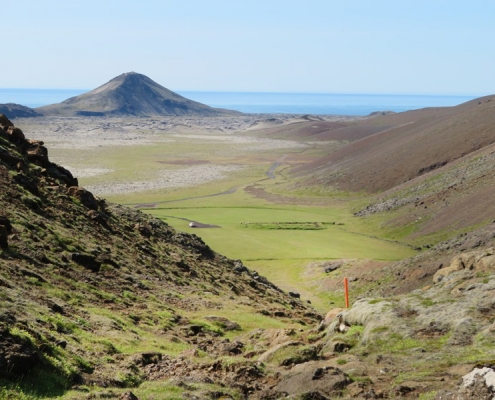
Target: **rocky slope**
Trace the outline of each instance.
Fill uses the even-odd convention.
[[[82,116],[203,116],[238,115],[242,113],[229,110],[217,109],[188,99],[163,87],[146,76],[131,71],[118,76],[101,86],[91,91],[75,97],[70,98],[58,104],[49,105],[37,108],[36,111],[46,116],[62,116],[67,117]]]
[[[320,184],[335,186],[343,190],[375,192],[387,190],[422,175],[439,168],[495,143],[495,96],[487,96],[453,107],[423,109],[365,119],[356,123],[356,127],[368,127],[370,135],[365,136],[310,164],[301,167],[298,172],[311,176]]]

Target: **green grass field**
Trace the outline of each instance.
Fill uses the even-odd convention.
[[[234,194],[222,196],[188,200],[177,203],[162,204],[157,207],[144,210],[166,222],[177,229],[198,235],[216,251],[233,259],[240,259],[249,267],[256,270],[284,289],[298,292],[322,311],[327,310],[329,301],[341,304],[343,299],[336,298],[335,293],[325,293],[316,288],[318,277],[314,277],[310,280],[303,278],[307,265],[316,260],[349,259],[397,260],[413,255],[414,251],[410,247],[394,242],[383,240],[360,234],[354,232],[352,215],[343,205],[326,206],[293,206],[270,204],[263,200],[251,197],[241,189]],[[321,229],[280,229],[280,226],[307,226],[308,222],[316,222],[320,224]],[[220,228],[189,228],[188,220],[220,226]],[[274,223],[278,223],[278,229],[252,229],[252,225],[264,227],[273,227]],[[326,276],[322,270],[320,278]]]

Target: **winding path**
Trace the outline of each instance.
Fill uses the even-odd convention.
[[[195,199],[205,198],[223,195],[234,194],[239,187],[240,186],[235,186],[227,190],[212,194],[182,198],[174,200],[168,200],[155,202],[145,203],[128,203],[124,205],[130,206],[134,206],[134,208],[153,208],[160,204],[172,203]],[[286,158],[289,154],[285,154],[285,155],[281,157],[275,162],[274,162],[266,172],[266,174],[268,177],[268,179],[276,179],[275,171],[282,163]],[[263,178],[252,183],[260,182],[266,180],[267,178]],[[196,221],[192,221],[188,220],[188,221],[197,223]]]

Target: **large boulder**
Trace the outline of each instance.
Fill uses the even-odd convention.
[[[495,372],[492,368],[486,367],[482,368],[477,368],[462,377],[462,381],[456,391],[449,391],[443,390],[437,393],[435,400],[462,400],[495,399]]]
[[[18,128],[13,126],[9,126],[6,131],[7,135],[7,136],[11,142],[19,144],[23,143],[25,141],[25,137],[24,134],[21,129]]]
[[[76,186],[72,186],[68,188],[68,195],[77,199],[86,207],[93,210],[98,210],[98,203],[96,199],[92,193],[83,188]]]
[[[47,148],[43,146],[45,142],[36,140],[27,140],[26,142],[27,146],[26,150],[26,154],[29,161],[37,164],[43,167],[49,166],[48,152]]]
[[[352,383],[352,379],[340,369],[322,364],[321,362],[310,362],[302,364],[296,365],[285,375],[280,383],[276,386],[275,390],[280,393],[285,393],[289,395],[297,395],[303,398],[337,398],[348,385]],[[321,397],[308,397],[308,395],[315,396]]]

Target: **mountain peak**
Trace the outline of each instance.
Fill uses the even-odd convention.
[[[203,116],[236,115],[240,113],[233,111],[213,108],[186,98],[160,85],[145,75],[132,71],[120,75],[112,79],[103,85],[87,93],[68,99],[61,103],[38,108],[37,111],[47,116],[55,115],[60,116],[171,116],[188,115]]]

